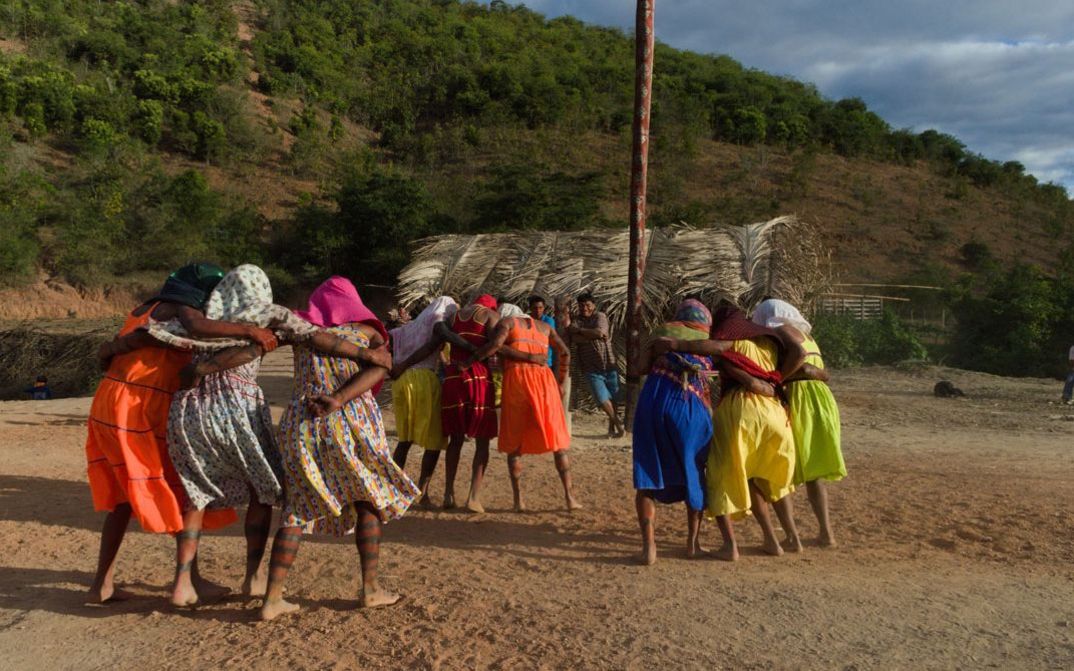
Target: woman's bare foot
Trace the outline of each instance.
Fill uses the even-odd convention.
[[[449,510],[453,509],[457,507],[453,493],[445,493],[442,506],[443,510]]]
[[[726,542],[721,547],[710,555],[721,561],[733,562],[739,560],[739,552],[736,543]]]
[[[526,511],[526,507],[521,497],[520,496],[515,498],[514,505],[514,512],[518,513],[522,513]]]
[[[268,621],[277,617],[277,616],[296,612],[300,610],[300,606],[289,602],[281,598],[277,600],[265,600],[260,611],[260,616],[263,621]]]
[[[692,545],[688,547],[686,555],[688,559],[695,559],[704,557],[710,554],[709,550],[701,546],[699,542],[695,541]]]
[[[655,544],[650,545],[646,545],[637,557],[637,561],[644,566],[650,566],[656,563],[657,557],[657,552]]]
[[[268,577],[267,572],[263,567],[259,567],[255,574],[246,578],[242,586],[242,594],[247,597],[260,597],[265,595],[267,587]]]
[[[838,546],[833,534],[830,531],[826,533],[822,532],[818,539],[819,545],[826,548],[832,548]]]
[[[804,551],[804,547],[799,536],[796,535],[792,537],[788,536],[783,543],[787,551],[795,553],[801,553]]]
[[[113,585],[106,586],[94,587],[88,590],[86,602],[89,605],[105,605],[125,601],[134,597],[134,595],[128,591],[117,588]]]
[[[762,550],[767,554],[778,557],[783,555],[784,552],[778,541],[774,538],[766,538],[762,545]]]
[[[572,511],[582,509],[584,506],[580,503],[571,495],[567,497],[566,502],[567,510]]]
[[[467,498],[466,506],[467,510],[476,513],[484,513],[485,509],[478,498],[472,495]]]
[[[420,499],[418,503],[419,507],[423,510],[427,511],[431,511],[434,507],[432,502],[429,496],[425,493]]]
[[[360,608],[373,608],[389,606],[396,604],[402,599],[401,595],[378,589],[379,590],[366,592],[368,591],[363,590],[360,596]]]
[[[177,584],[173,589],[172,595],[169,602],[174,606],[182,608],[191,607],[197,604],[200,596],[191,583],[187,582],[185,583]]]

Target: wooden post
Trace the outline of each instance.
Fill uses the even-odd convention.
[[[645,260],[644,244],[646,212],[647,177],[652,81],[654,54],[654,0],[637,0],[635,32],[635,84],[630,204],[630,232],[626,346],[627,368],[627,394],[625,416],[625,424],[628,430],[632,427],[633,413],[638,391],[639,376],[634,374],[635,364],[640,354],[642,321],[641,314]]]

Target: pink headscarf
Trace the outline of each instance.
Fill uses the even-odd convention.
[[[333,276],[324,282],[311,294],[307,311],[295,311],[299,317],[318,326],[325,328],[337,326],[347,323],[364,323],[376,329],[387,343],[388,333],[384,325],[369,308],[365,306],[357,290],[350,280],[340,276]]]

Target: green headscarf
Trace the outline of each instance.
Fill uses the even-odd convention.
[[[188,306],[202,311],[211,292],[224,276],[226,272],[217,265],[208,263],[196,263],[184,266],[171,274],[158,294],[151,300],[171,302]]]

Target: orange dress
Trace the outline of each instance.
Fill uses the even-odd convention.
[[[554,375],[546,362],[530,363],[504,357],[504,373],[498,450],[505,453],[541,454],[563,450],[569,448],[569,435],[559,388]],[[524,353],[547,355],[549,338],[537,328],[531,317],[515,317],[505,345]]]
[[[136,518],[145,531],[176,533],[183,529],[180,501],[186,496],[168,456],[166,441],[170,403],[179,383],[179,371],[192,359],[189,352],[163,347],[147,347],[114,357],[97,390],[90,411],[86,448],[88,478],[96,511],[113,511],[118,504],[129,503]],[[203,526],[208,529],[217,528],[238,520],[233,509],[206,512]],[[126,335],[148,325],[155,304],[141,316],[129,315],[119,334]]]

